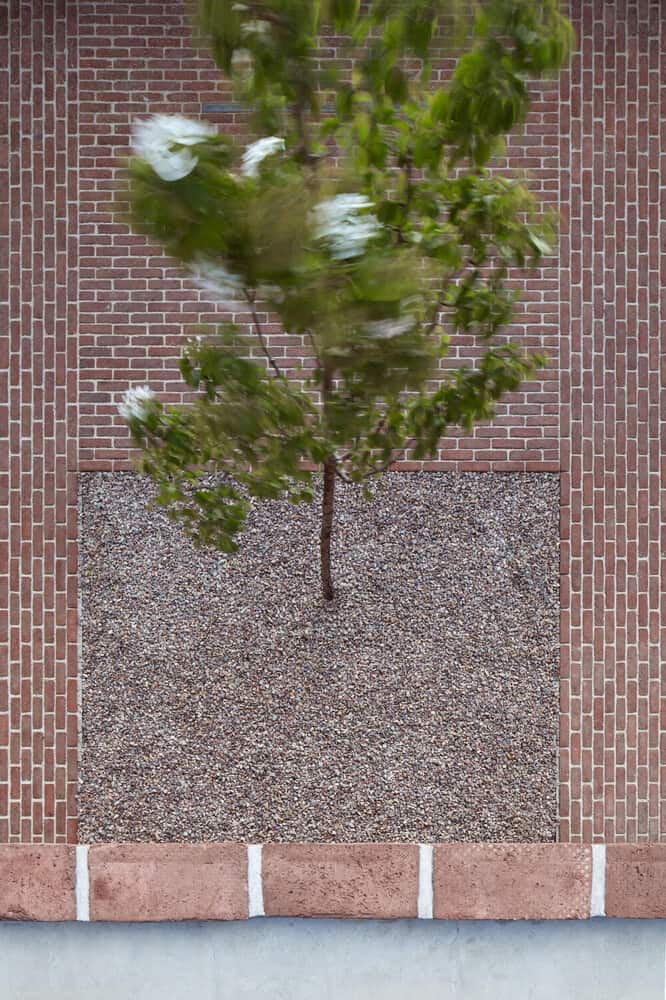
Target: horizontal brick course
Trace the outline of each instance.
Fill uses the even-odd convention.
[[[263,850],[263,885],[266,916],[352,917],[396,918],[417,916],[418,887],[418,849],[417,845],[385,844],[329,845],[324,844],[267,844]]]
[[[525,844],[519,845],[463,844],[449,844],[435,846],[433,872],[433,917],[443,919],[490,919],[497,920],[586,918],[589,914],[592,870],[590,848],[567,845]]]
[[[247,849],[241,844],[177,844],[171,845],[131,844],[92,846],[89,851],[90,895],[90,919],[100,921],[147,921],[226,920],[247,918]]]

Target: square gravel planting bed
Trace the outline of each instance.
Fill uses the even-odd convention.
[[[80,793],[80,836],[83,841],[139,840],[538,841],[555,840],[558,641],[558,478],[552,475],[388,473],[375,499],[367,503],[353,487],[339,490],[333,558],[339,595],[335,611],[324,610],[319,594],[317,554],[318,508],[263,501],[253,507],[237,555],[196,550],[162,511],[146,509],[152,486],[133,473],[81,475],[81,578],[83,613],[83,745]]]

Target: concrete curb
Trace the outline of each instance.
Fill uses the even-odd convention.
[[[141,844],[108,845],[0,846],[0,919],[43,921],[130,921],[241,920],[256,916],[321,917],[386,919],[407,918],[514,920],[586,919],[597,916],[645,918],[666,918],[666,844],[617,845],[529,844],[283,844],[247,845],[235,843]]]

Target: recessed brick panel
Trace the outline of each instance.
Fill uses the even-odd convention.
[[[209,111],[205,116],[227,134],[247,136],[247,115],[232,108],[229,86],[206,53],[194,49],[184,3],[173,0],[154,0],[148,5],[132,5],[130,26],[125,4],[88,3],[79,5],[80,211],[80,468],[102,470],[127,468],[130,457],[127,429],[117,412],[117,401],[128,384],[149,383],[165,400],[179,401],[184,386],[177,370],[184,332],[199,323],[214,323],[233,318],[241,326],[249,324],[249,313],[239,304],[234,312],[210,302],[158,248],[133,235],[111,215],[110,195],[120,175],[121,159],[128,153],[132,120],[158,112],[204,117],[204,107],[226,105],[227,110]],[[549,370],[498,406],[498,419],[474,435],[453,434],[443,442],[435,467],[446,470],[484,469],[551,472],[559,470],[557,437],[558,273],[553,259],[528,279],[519,276],[515,284],[528,290],[516,316],[515,332],[530,348],[547,352],[552,360]],[[524,130],[510,138],[508,166],[529,171],[534,187],[544,205],[557,206],[558,183],[557,82],[551,79],[533,86],[533,106]],[[263,313],[270,347],[281,369],[297,377],[300,365],[311,365],[305,338],[287,335]],[[459,336],[452,345],[451,360],[456,366],[479,351],[471,337]],[[337,39],[331,39],[321,60],[336,52]],[[449,71],[443,66],[434,70],[435,80]]]
[[[91,847],[89,851],[90,891],[90,918],[97,921],[165,921],[246,919],[248,914],[247,893],[247,850],[241,844],[133,844]]]
[[[263,887],[266,916],[398,918],[417,916],[418,876],[418,845],[378,844],[334,845],[320,844],[269,844],[263,847]]]
[[[666,845],[658,844],[643,845],[620,845],[607,847],[606,868],[606,917],[666,918]]]
[[[33,847],[25,845],[1,845],[0,850],[0,920],[57,921],[73,920],[75,916],[75,869],[74,848],[62,846]]]
[[[513,845],[452,844],[436,846],[434,850],[433,881],[434,896],[433,913],[436,919],[486,919],[493,920],[586,918],[589,914],[591,883],[591,852],[590,848],[565,845]]]

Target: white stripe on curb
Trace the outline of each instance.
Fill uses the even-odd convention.
[[[606,857],[606,844],[592,844],[592,881],[590,905],[590,917],[601,917],[605,916],[605,879]]]
[[[433,845],[420,844],[419,849],[418,897],[418,917],[422,919],[433,919],[433,885],[432,881],[433,865]]]
[[[90,920],[89,897],[89,879],[88,856],[88,845],[76,845],[76,852],[75,884],[76,908],[76,920],[88,922]]]
[[[248,917],[260,917],[265,915],[264,907],[262,877],[262,844],[248,845],[247,850],[248,874]]]

